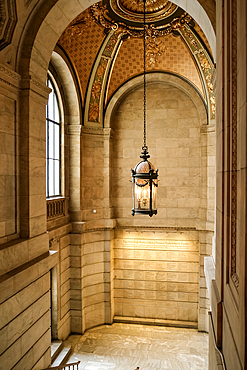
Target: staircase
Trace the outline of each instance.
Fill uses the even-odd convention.
[[[80,361],[73,363],[71,363],[67,364],[67,362],[72,353],[71,347],[70,345],[66,345],[61,341],[53,341],[51,344],[51,366],[47,369],[43,369],[46,370],[79,370],[79,365]]]
[[[67,362],[72,353],[72,350],[70,345],[66,345],[61,341],[53,341],[51,344],[51,366],[48,368],[42,370],[79,370],[79,367],[80,361],[73,363],[68,363],[67,365]],[[139,370],[139,366],[138,368],[137,366],[135,370]]]

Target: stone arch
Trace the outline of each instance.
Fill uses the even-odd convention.
[[[59,0],[56,2],[53,0],[49,0],[44,7],[43,2],[36,8],[31,17],[23,34],[18,56],[17,67],[18,71],[24,78],[29,74],[44,84],[51,55],[60,36],[64,30],[73,19],[84,10],[96,2],[93,0],[78,0],[80,1],[73,0],[65,1]],[[199,0],[195,0],[187,2],[180,0],[175,0],[174,2],[190,13],[199,24],[208,38],[215,57],[215,34],[212,24],[214,24],[214,10],[210,15],[208,9],[212,9],[212,0],[208,0],[200,5]]]
[[[198,90],[186,80],[177,75],[166,73],[151,73],[147,76],[147,143],[150,155],[150,161],[159,171],[158,206],[158,214],[154,217],[143,220],[142,216],[130,219],[132,204],[131,188],[129,184],[131,177],[130,170],[140,160],[139,156],[141,152],[143,119],[142,108],[143,86],[143,76],[139,76],[129,81],[114,94],[107,107],[105,118],[105,129],[112,129],[111,176],[111,201],[112,213],[118,225],[126,225],[130,228],[137,228],[150,230],[150,234],[145,237],[151,244],[154,237],[151,232],[160,228],[159,238],[166,238],[165,227],[181,229],[192,228],[198,232],[195,242],[200,245],[202,238],[210,234],[207,211],[211,206],[204,197],[211,185],[208,180],[207,141],[208,135],[207,128],[213,129],[207,123],[207,115],[204,101]],[[199,299],[197,313],[193,310],[195,323],[198,319],[198,330],[208,330],[207,308],[203,300]],[[134,316],[134,310],[128,307],[128,313],[115,299],[114,304],[115,315]],[[121,243],[129,243],[124,238],[129,239],[126,235],[122,237],[117,235],[114,244],[121,250]],[[200,293],[198,297],[202,299],[203,289],[203,279],[199,279],[198,285]],[[202,271],[202,248],[198,248],[197,257]],[[150,316],[158,320],[159,318],[155,311],[151,311]],[[157,115],[158,110],[166,113]],[[133,308],[137,304],[133,298]],[[153,104],[154,100],[158,102],[157,106]],[[187,238],[185,231],[182,238]],[[120,299],[124,300],[124,292]],[[131,261],[131,256],[125,258]],[[165,90],[171,92],[168,95]],[[169,107],[170,103],[175,105]],[[182,107],[184,103],[186,108]]]
[[[51,57],[51,63],[58,75],[61,82],[64,95],[65,113],[65,121],[67,128],[67,132],[69,135],[69,144],[70,148],[69,159],[69,190],[70,208],[73,221],[73,217],[80,211],[81,204],[80,197],[80,177],[78,177],[78,172],[79,174],[81,169],[80,150],[81,116],[82,118],[81,109],[80,89],[77,86],[78,79],[74,74],[65,57],[60,49],[56,48]]]
[[[149,83],[155,82],[166,83],[171,85],[180,89],[187,94],[194,103],[198,110],[201,122],[205,119],[206,111],[206,107],[205,102],[201,94],[198,89],[187,80],[178,75],[169,73],[163,73],[148,73],[146,76],[146,82]],[[117,90],[111,99],[107,107],[104,122],[104,127],[108,128],[111,127],[111,117],[112,117],[123,100],[130,92],[143,85],[143,76],[139,76],[130,80]]]
[[[73,72],[65,59],[65,58],[60,49],[56,48],[52,53],[51,60],[52,65],[55,69],[62,83],[62,86],[65,99],[64,103],[66,104],[66,110],[65,114],[69,116],[68,124],[78,123],[80,120],[81,107],[80,106],[80,92],[78,87],[77,89],[77,83],[78,79],[76,75],[75,77]]]

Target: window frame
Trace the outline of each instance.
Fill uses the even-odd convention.
[[[63,125],[62,117],[63,115],[62,102],[58,86],[52,74],[48,70],[47,79],[47,86],[53,90],[50,93],[46,107],[46,200],[54,199],[63,197],[62,170],[62,123]],[[53,189],[51,189],[50,176],[50,160],[54,165],[57,161],[59,164],[59,180],[58,184],[59,190],[57,194],[56,190],[56,184],[55,180],[56,176],[56,171],[53,170],[53,183],[52,185]],[[55,135],[55,125],[59,126],[59,135],[58,142],[59,152],[58,158],[57,160],[55,152],[56,144],[56,139],[57,135]],[[51,131],[51,125],[53,132],[53,154],[50,158],[50,141],[51,137],[50,133]],[[52,96],[53,102],[53,107],[52,118],[48,117],[51,115],[49,110],[50,106],[49,102]],[[55,114],[55,106],[57,107],[58,115],[59,117],[57,122],[54,118]]]

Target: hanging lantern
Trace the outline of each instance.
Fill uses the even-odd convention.
[[[157,198],[157,192],[158,180],[157,182],[158,174],[158,170],[155,171],[154,167],[148,160],[149,156],[148,154],[147,147],[143,147],[143,151],[141,156],[140,156],[143,160],[138,163],[132,171],[133,200],[133,204],[132,215],[139,214],[146,214],[151,217],[155,214],[157,214],[156,202]]]
[[[142,151],[143,149],[141,157],[142,161],[137,164],[134,169],[131,170],[132,174],[133,198],[133,202],[132,215],[139,214],[146,214],[151,217],[155,214],[157,214],[156,202],[157,198],[158,174],[158,170],[155,171],[154,166],[147,159],[151,157],[148,153],[148,148],[146,144],[146,49],[145,45],[146,33],[146,0],[143,0],[144,4],[144,16],[143,33],[144,55],[144,98],[143,102],[144,112],[144,137]]]

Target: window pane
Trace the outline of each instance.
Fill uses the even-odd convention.
[[[54,158],[54,125],[51,121],[49,124],[49,158]]]
[[[59,160],[60,158],[60,126],[56,124],[54,124],[54,158]]]
[[[53,195],[60,195],[60,161],[55,160],[54,163],[54,180],[55,194]]]
[[[60,121],[60,117],[58,105],[57,97],[54,93],[54,99],[55,97],[54,102],[54,121],[59,123]]]
[[[48,77],[47,82],[47,86],[52,89],[52,90],[49,96],[47,107],[46,139],[47,172],[47,197],[60,196],[61,194],[61,161],[60,148],[61,138],[60,109],[55,87],[50,77]]]
[[[50,122],[46,121],[46,158],[50,157],[49,156],[49,142],[48,137],[49,127],[49,123]]]
[[[46,161],[46,197],[50,196],[49,195],[49,191],[48,178],[48,161]]]
[[[49,159],[48,162],[49,160],[49,178],[48,182],[49,186],[49,196],[53,196],[54,194],[54,166],[53,159]]]
[[[53,111],[54,107],[53,109],[54,101],[54,95],[53,91],[49,94],[48,103],[48,117],[46,118],[53,119]],[[51,88],[52,88],[52,86],[48,86]]]

